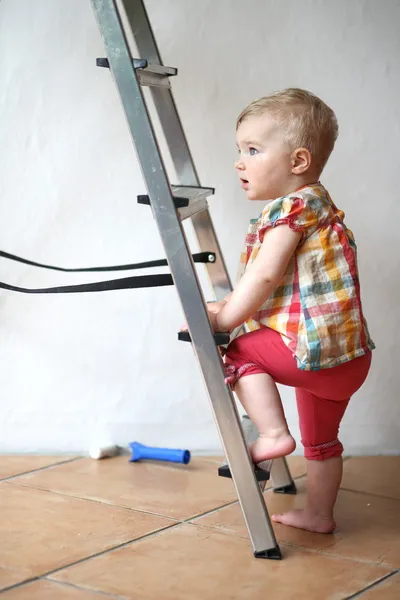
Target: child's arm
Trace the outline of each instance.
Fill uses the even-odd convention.
[[[291,258],[295,251],[302,236],[301,232],[294,231],[287,225],[282,224],[274,228],[269,229],[265,234],[263,243],[254,262],[247,268],[243,277],[227,302],[216,316],[219,331],[230,331],[243,323],[257,311],[272,293],[282,279]]]
[[[215,313],[213,314],[220,312],[225,304],[228,302],[233,293],[234,292],[231,292],[221,300],[217,301],[211,301],[207,303],[208,312]]]

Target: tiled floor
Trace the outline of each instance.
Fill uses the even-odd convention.
[[[273,526],[283,554],[283,561],[255,560],[231,481],[215,475],[221,458],[194,458],[188,466],[165,463],[129,463],[127,455],[96,462],[85,457],[0,457],[0,600],[123,600],[266,600],[336,600],[360,597],[364,600],[400,600],[400,457],[349,458],[345,461],[344,476],[337,508],[338,528],[334,535],[317,535],[278,525]],[[303,505],[305,496],[305,460],[293,456],[288,462],[298,489],[297,496],[276,495],[268,488],[264,496],[270,512]]]

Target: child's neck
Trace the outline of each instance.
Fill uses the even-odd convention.
[[[315,185],[319,183],[319,179],[318,175],[314,174],[307,174],[303,176],[297,176],[289,181],[287,183],[284,190],[283,196],[296,192],[303,188],[311,185]]]

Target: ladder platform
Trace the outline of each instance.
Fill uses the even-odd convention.
[[[267,481],[270,479],[270,471],[262,468],[258,465],[254,465],[254,474],[258,482]],[[232,478],[231,472],[228,464],[224,464],[218,468],[218,475],[222,477]]]
[[[179,212],[181,219],[186,219],[208,208],[207,198],[215,193],[215,188],[188,186],[181,186],[173,185],[171,186],[174,198],[175,207]],[[137,198],[138,204],[151,205],[150,198],[148,195],[139,195]]]
[[[132,59],[133,66],[137,73],[140,84],[144,86],[170,87],[169,77],[178,75],[178,68],[170,67],[154,63],[150,63],[145,59]],[[106,58],[96,58],[96,65],[100,67],[109,68],[109,60]]]

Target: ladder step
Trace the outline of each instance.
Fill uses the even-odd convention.
[[[270,478],[270,471],[260,467],[259,465],[254,465],[254,473],[257,481],[268,481]],[[231,472],[228,464],[224,464],[218,468],[218,475],[222,477],[232,478]]]
[[[176,68],[164,66],[164,65],[150,63],[145,59],[132,59],[133,66],[137,72],[140,84],[144,86],[170,87],[169,77],[177,75],[178,71]],[[109,68],[109,62],[107,58],[96,58],[96,66]]]
[[[247,446],[249,446],[258,439],[259,435],[258,430],[247,415],[243,415],[241,422]],[[254,466],[254,471],[257,481],[261,482],[265,482],[269,480],[273,460],[266,460]],[[218,474],[223,477],[231,477],[231,473],[228,464],[223,464],[218,470]],[[265,484],[261,488],[263,492]]]
[[[179,213],[182,220],[190,217],[208,208],[207,198],[215,193],[215,189],[213,188],[186,186],[181,186],[171,185],[175,206]],[[137,198],[138,203],[147,205],[151,205],[149,195],[139,195]]]
[[[214,339],[216,343],[216,345],[225,345],[229,344],[230,339],[230,335],[229,333],[221,332],[216,332],[218,333],[214,333]],[[189,331],[179,331],[178,334],[178,341],[191,342],[191,337]]]

